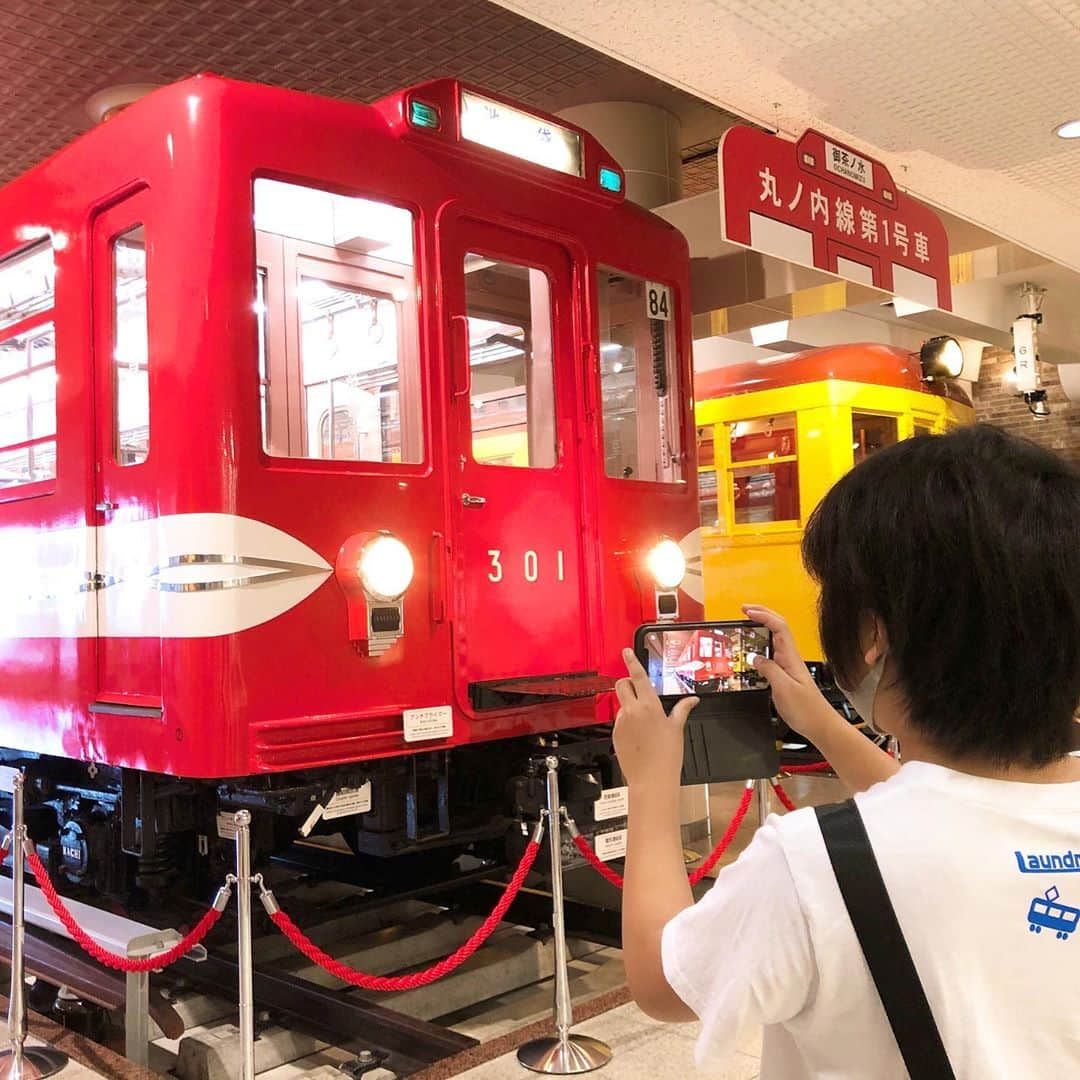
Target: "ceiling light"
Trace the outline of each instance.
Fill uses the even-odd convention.
[[[771,345],[788,339],[789,319],[755,326],[750,329],[751,340],[754,346],[759,347]]]
[[[1080,138],[1080,119],[1075,119],[1058,125],[1054,130],[1055,134],[1062,139],[1073,139]]]

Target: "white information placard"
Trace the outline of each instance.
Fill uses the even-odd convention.
[[[217,833],[220,839],[235,840],[237,832],[237,827],[234,820],[234,813],[227,811],[220,811],[217,815]]]
[[[625,828],[595,835],[595,849],[598,857],[604,862],[624,857],[626,853],[628,832]]]
[[[873,164],[870,160],[852,151],[835,145],[826,139],[825,144],[825,167],[828,172],[854,182],[869,190],[874,190]]]
[[[336,792],[326,805],[322,817],[328,820],[370,812],[372,805],[372,783],[368,781],[358,788],[343,788]]]
[[[628,811],[628,790],[626,786],[604,790],[599,798],[594,802],[594,820],[603,821],[625,816]]]
[[[403,714],[404,726],[404,740],[409,743],[421,741],[450,738],[453,734],[453,711],[450,705],[417,709],[405,710]]]

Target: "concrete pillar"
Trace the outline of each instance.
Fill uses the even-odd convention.
[[[679,119],[662,107],[643,103],[613,101],[574,106],[560,112],[560,116],[590,132],[619,163],[625,172],[627,198],[649,209],[678,200],[682,193],[681,134]]]

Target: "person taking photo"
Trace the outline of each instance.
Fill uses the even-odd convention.
[[[757,658],[781,717],[822,751],[855,802],[952,1072],[962,1078],[1080,1076],[1080,935],[1066,932],[1080,907],[1080,759],[1074,756],[1080,695],[1080,473],[1050,452],[986,424],[944,435],[912,438],[876,453],[836,483],[813,514],[804,535],[803,560],[820,587],[819,634],[833,675],[867,724],[900,740],[902,767],[838,714],[815,686],[781,614],[750,604],[743,611],[773,632],[773,659]],[[668,1021],[702,1021],[695,1055],[701,1068],[719,1067],[750,1032],[764,1026],[762,1080],[834,1077],[889,1080],[910,1075],[850,919],[814,809],[771,817],[701,901],[694,903],[684,864],[678,811],[684,725],[697,699],[683,699],[666,715],[639,662],[627,649],[628,678],[619,682],[615,746],[629,789],[629,831],[623,904],[624,957],[631,992],[646,1014]]]

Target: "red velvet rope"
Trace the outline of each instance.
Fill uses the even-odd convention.
[[[799,765],[790,765],[782,766],[782,772],[791,775],[820,772],[828,770],[832,767],[828,761],[823,761],[818,763]]]
[[[753,789],[750,785],[744,789],[740,802],[726,831],[717,845],[704,862],[689,875],[691,885],[696,885],[712,870],[729,846],[747,814],[753,794]]]
[[[28,847],[26,853],[26,860],[43,895],[71,937],[85,952],[104,966],[127,973],[145,973],[169,966],[184,956],[204,939],[221,917],[222,912],[212,907],[203,916],[195,927],[183,938],[168,950],[146,957],[130,958],[111,952],[96,942],[80,928],[54,887],[36,851]]]
[[[303,955],[333,976],[350,985],[373,991],[396,991],[413,989],[428,985],[456,970],[485,943],[497,927],[516,898],[535,861],[540,849],[539,841],[530,841],[520,863],[501,898],[487,919],[458,950],[429,968],[404,976],[375,976],[358,971],[332,958],[307,937],[284,911],[276,910],[269,915],[276,926]]]
[[[613,886],[619,889],[623,888],[624,878],[599,858],[593,847],[585,837],[579,833],[572,838],[577,849],[590,865]]]
[[[786,810],[790,812],[796,810],[797,808],[783,787],[780,781],[772,780],[772,787],[778,798]]]
[[[696,885],[712,870],[731,844],[748,811],[753,794],[753,787],[746,787],[727,830],[716,846],[704,861],[688,875],[691,885]],[[593,847],[585,837],[579,834],[573,837],[573,842],[578,850],[590,865],[616,888],[623,888],[624,878],[598,857]]]

